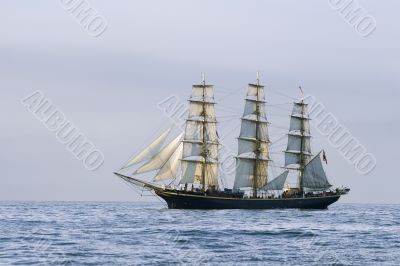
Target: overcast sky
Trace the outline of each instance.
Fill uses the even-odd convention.
[[[376,22],[376,30],[367,37],[361,36],[327,1],[108,1],[90,0],[90,4],[107,20],[108,26],[102,35],[96,38],[90,35],[58,1],[34,1],[3,0],[0,12],[0,77],[1,83],[0,148],[0,200],[140,200],[139,196],[112,174],[133,154],[142,148],[172,123],[157,107],[157,103],[173,94],[181,98],[184,103],[190,93],[191,85],[200,81],[201,72],[206,72],[207,81],[215,85],[216,97],[220,104],[217,110],[221,122],[219,126],[226,144],[236,152],[239,117],[242,112],[246,83],[254,81],[256,71],[260,71],[269,104],[291,102],[291,98],[281,95],[299,96],[297,85],[302,85],[306,93],[315,96],[377,159],[377,167],[368,175],[360,175],[321,134],[312,128],[314,135],[313,150],[325,149],[329,160],[327,171],[332,184],[349,186],[352,190],[341,202],[355,202],[400,203],[400,180],[396,168],[399,148],[400,114],[398,110],[400,75],[400,26],[398,12],[400,5],[399,1],[356,1]],[[105,163],[96,171],[88,171],[40,121],[21,104],[21,99],[37,90],[41,92],[104,153]],[[283,105],[281,109],[272,106],[268,109],[271,125],[287,127],[290,105]],[[271,128],[271,139],[283,134],[285,130]]]

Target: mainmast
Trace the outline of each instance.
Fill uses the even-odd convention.
[[[186,123],[182,160],[181,159],[182,171],[182,175],[181,184],[189,183],[196,184],[200,184],[203,191],[209,186],[213,186],[218,187],[218,146],[219,144],[217,132],[217,122],[216,118],[213,86],[205,84],[205,79],[203,75],[201,84],[192,86],[192,94],[189,100],[189,114]]]
[[[260,111],[259,104],[256,104],[256,108],[255,113],[256,117],[255,124],[256,124],[255,141],[256,146],[255,153],[254,175],[253,180],[253,197],[257,199],[257,192],[258,186],[257,188],[258,181],[258,177],[259,173],[258,168],[260,153],[259,129],[260,117]],[[259,80],[259,74],[257,71],[257,75],[256,86],[257,87],[256,94],[256,99],[257,103],[260,99],[259,98],[259,85],[260,87]]]
[[[257,197],[258,190],[267,184],[267,174],[269,155],[268,148],[269,140],[268,135],[267,120],[265,108],[265,104],[264,87],[260,85],[258,73],[257,75],[257,79],[255,84],[249,84],[245,104],[245,109],[242,117],[241,130],[238,140],[238,151],[236,173],[234,185],[234,189],[239,189],[243,187],[249,187],[252,191],[253,197]]]

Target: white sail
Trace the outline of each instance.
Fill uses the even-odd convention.
[[[303,120],[303,134],[307,136],[308,135],[310,135],[310,126],[309,119],[305,118],[307,117],[302,118],[291,116],[289,131],[290,132],[291,132],[294,134],[300,134],[301,124]]]
[[[300,166],[300,153],[291,153],[287,151],[286,150],[285,157],[285,166],[292,166],[288,168],[299,168]]]
[[[199,184],[200,184],[202,180],[202,170],[203,164],[196,161],[181,161],[182,175],[182,179],[181,177],[180,184],[190,183]]]
[[[134,174],[139,174],[151,171],[160,169],[171,157],[174,152],[175,152],[179,145],[182,140],[183,134],[182,134],[177,137],[170,143],[166,146],[149,161],[137,170]]]
[[[197,141],[202,142],[203,138],[203,124],[202,122],[194,121],[186,121],[186,124],[185,135],[184,139],[190,141]]]
[[[190,98],[189,113],[186,125],[183,143],[182,166],[182,177],[180,183],[197,183],[202,184],[203,180],[205,186],[218,186],[218,149],[219,141],[217,131],[213,86],[204,84],[202,85],[194,85],[192,88],[192,94]]]
[[[209,142],[210,143],[218,144],[219,142],[219,138],[217,132],[217,125],[214,121],[213,123],[205,123],[205,141]]]
[[[244,112],[242,117],[240,135],[238,139],[238,154],[236,164],[236,174],[234,184],[234,189],[238,189],[242,187],[254,187],[254,177],[256,177],[256,187],[260,188],[266,185],[267,179],[267,174],[269,155],[269,150],[268,146],[269,140],[265,104],[264,87],[259,85],[249,84],[246,98]],[[256,176],[254,173],[255,169],[257,172]]]
[[[255,158],[255,152],[257,148],[257,143],[253,140],[243,139],[245,138],[239,138],[239,139],[238,151],[239,157],[250,158]],[[267,160],[268,158],[269,150],[268,143],[266,142],[260,142],[258,145],[259,145],[258,149],[260,156],[261,159]]]
[[[247,100],[245,103],[245,107],[243,115],[244,118],[248,117],[252,117],[256,112],[257,108],[257,105],[258,105],[259,110],[261,119],[266,117],[266,114],[265,105],[261,104],[257,104],[257,103],[257,101]]]
[[[208,150],[204,151],[204,147],[203,143],[191,142],[184,142],[183,154],[183,158],[190,158],[190,160],[194,160],[203,162],[204,161],[203,152],[206,152],[207,152],[208,161],[217,161],[218,159],[218,145],[216,144],[211,143],[207,143],[207,149]]]
[[[183,144],[181,143],[167,162],[162,167],[154,178],[154,181],[160,181],[162,180],[176,178],[177,176],[177,171],[178,169],[181,156],[182,156]]]
[[[303,101],[298,101],[300,102],[294,102],[294,105],[292,111],[292,116],[302,118],[309,118],[308,113],[308,104]]]
[[[204,165],[206,167],[205,172],[205,183],[209,186],[213,186],[218,187],[218,164],[214,163],[209,163]]]
[[[214,101],[214,90],[212,85],[193,85],[192,88],[192,92],[191,96],[190,101],[194,102],[198,101],[199,102],[213,103]]]
[[[259,122],[258,127],[255,125],[257,125],[256,121],[252,121],[248,120],[242,118],[240,136],[242,138],[261,141],[267,142],[269,141],[267,123]],[[258,134],[258,136],[255,135]]]
[[[233,188],[236,190],[237,189],[245,187],[253,187],[254,173],[255,168],[256,160],[252,159],[237,158],[237,163],[236,174]],[[257,182],[256,187],[260,188],[266,185],[267,181],[267,177],[268,161],[264,160],[259,160],[257,164],[257,173],[256,178]]]
[[[122,168],[123,169],[129,167],[133,165],[150,159],[156,155],[160,150],[167,137],[172,129],[171,127],[164,132],[152,143],[137,155],[128,161]]]
[[[182,161],[182,179],[180,180],[180,184],[192,183],[193,184],[201,184],[202,181],[203,167],[205,167],[204,174],[205,172],[205,184],[208,186],[213,186],[218,187],[218,177],[217,179],[218,171],[218,164],[214,163],[209,163],[205,164],[192,161]]]
[[[265,99],[264,86],[257,85],[255,84],[249,84],[248,87],[246,100],[253,100],[259,102],[265,102]]]
[[[196,160],[203,161],[202,152],[202,146],[203,146],[202,142],[194,142],[184,141],[183,146],[183,157],[181,158],[185,158],[189,157],[193,159],[191,160]],[[197,159],[196,159],[192,157],[201,157]]]
[[[289,171],[287,170],[285,171],[273,180],[268,183],[264,188],[266,190],[282,190],[286,181]]]
[[[328,180],[322,164],[320,156],[321,152],[320,152],[306,165],[304,169],[303,180],[303,186],[307,188],[314,189],[326,189],[330,187],[331,187],[331,185]]]
[[[244,187],[252,187],[253,185],[254,170],[255,166],[255,162],[254,160],[250,160],[242,159],[237,158],[236,169],[236,174],[234,184],[234,189],[238,189]]]
[[[214,104],[212,103],[192,102],[189,107],[189,115],[188,119],[190,120],[199,121],[204,121],[204,116],[205,114],[206,122],[216,122],[216,117],[214,108]],[[203,105],[205,109],[205,110],[204,114],[203,112]]]
[[[304,137],[296,135],[289,135],[288,138],[287,150],[290,151],[296,151],[300,152],[301,148],[305,154],[311,154],[311,150],[310,137]]]
[[[309,126],[308,108],[307,104],[303,102],[295,102],[293,106],[290,122],[288,137],[288,141],[287,148],[285,152],[285,166],[290,166],[290,168],[300,168],[300,165],[308,163],[312,155],[311,145],[310,124]]]

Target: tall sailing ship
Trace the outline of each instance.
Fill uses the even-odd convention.
[[[217,129],[217,121],[215,112],[214,87],[205,83],[204,78],[202,84],[192,86],[192,92],[189,102],[189,114],[186,121],[184,132],[175,138],[168,145],[163,145],[172,129],[167,130],[140,153],[131,159],[115,174],[124,180],[134,185],[151,191],[161,198],[165,200],[169,208],[190,209],[262,209],[285,208],[312,208],[319,209],[327,207],[349,192],[349,188],[339,188],[333,189],[327,178],[321,159],[321,155],[325,156],[323,151],[313,155],[311,149],[310,119],[308,113],[308,106],[303,98],[293,103],[288,136],[287,148],[284,152],[285,161],[282,167],[283,172],[271,180],[268,175],[271,161],[269,154],[269,139],[264,86],[260,85],[257,74],[257,81],[253,84],[248,84],[243,116],[241,118],[241,128],[238,140],[238,153],[236,159],[236,171],[233,188],[223,188],[219,178],[219,148],[220,144]],[[297,184],[294,188],[288,186],[287,179],[290,172],[297,174]],[[155,172],[151,182],[138,177],[145,173]],[[132,175],[123,174],[124,170],[139,165]],[[164,181],[170,181],[165,185]]]

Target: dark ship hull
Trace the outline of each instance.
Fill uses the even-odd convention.
[[[291,198],[265,199],[241,198],[227,197],[219,196],[215,197],[206,195],[194,194],[186,193],[182,191],[155,190],[155,193],[166,201],[169,209],[283,209],[287,208],[298,209],[325,209],[339,199],[341,195],[340,194],[315,197]]]

